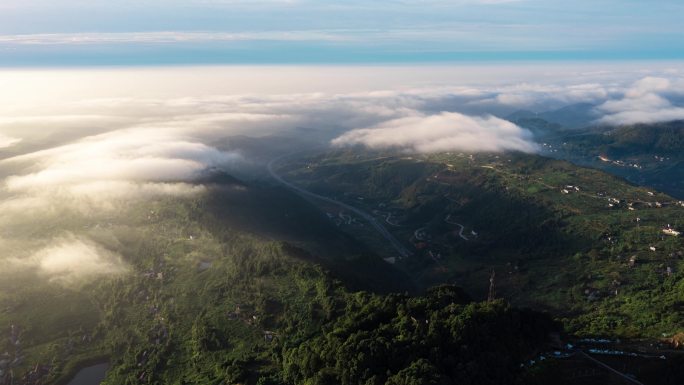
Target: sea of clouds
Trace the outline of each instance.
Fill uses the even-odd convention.
[[[30,266],[59,284],[101,274],[124,274],[127,270],[122,257],[87,238],[65,233],[19,235],[16,230],[30,228],[31,223],[72,215],[92,218],[125,202],[156,196],[186,196],[201,193],[205,188],[196,182],[208,168],[234,168],[252,161],[238,148],[224,145],[234,136],[295,135],[302,126],[315,131],[324,142],[333,147],[357,146],[417,153],[429,153],[454,150],[470,152],[537,151],[538,147],[531,132],[504,119],[507,114],[523,108],[537,112],[578,103],[592,103],[597,117],[593,124],[624,124],[684,119],[684,72],[675,65],[663,65],[657,69],[627,68],[611,71],[604,68],[484,68],[472,67],[360,68],[186,68],[155,70],[48,70],[0,72],[0,238],[0,257],[15,266]]]

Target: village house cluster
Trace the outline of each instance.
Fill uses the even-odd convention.
[[[616,166],[625,167],[630,167],[640,169],[644,168],[639,164],[635,162],[627,162],[620,160],[613,160],[604,155],[599,155],[598,158],[601,162],[609,163]]]

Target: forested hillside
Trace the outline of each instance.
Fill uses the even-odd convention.
[[[0,382],[28,384],[64,384],[79,368],[92,363],[109,362],[106,384],[230,384],[445,383],[439,378],[465,383],[493,384],[524,374],[518,363],[546,347],[549,331],[557,329],[545,315],[514,309],[500,300],[489,304],[473,302],[457,288],[449,286],[435,289],[424,296],[380,294],[400,287],[401,274],[373,254],[365,254],[362,247],[351,248],[360,254],[313,253],[301,248],[317,237],[301,237],[301,229],[291,229],[282,236],[284,226],[264,219],[284,215],[276,205],[268,204],[265,215],[230,190],[259,188],[232,181],[196,196],[146,200],[109,215],[103,225],[86,223],[67,216],[59,224],[84,243],[96,241],[123,257],[124,270],[119,275],[92,280],[48,281],[28,270],[20,274],[3,274],[0,321],[3,338],[0,348],[11,358],[11,371],[3,371]],[[294,219],[326,220],[308,214],[306,202],[292,196],[286,211]],[[320,251],[335,245],[340,234],[326,222],[319,223]],[[240,213],[225,221],[236,203],[253,214],[253,224],[239,229]],[[269,240],[275,233],[296,243]]]
[[[581,334],[631,337],[669,335],[684,329],[682,308],[684,279],[684,245],[681,237],[669,234],[665,230],[681,231],[684,227],[684,206],[676,199],[629,183],[596,170],[578,167],[566,162],[530,155],[443,154],[431,156],[399,156],[376,154],[361,158],[339,153],[304,159],[282,167],[287,178],[312,191],[341,200],[374,215],[390,232],[413,251],[411,256],[397,259],[395,266],[404,270],[426,287],[442,282],[459,284],[476,298],[486,298],[491,271],[496,270],[497,294],[515,304],[550,309],[571,330]],[[370,233],[363,225],[352,223],[339,225],[352,234]]]
[[[616,126],[599,125],[595,122],[582,127],[570,128],[549,122],[534,114],[513,114],[510,119],[517,124],[532,131],[542,146],[543,155],[570,161],[576,164],[601,169],[640,185],[649,186],[676,196],[680,199],[684,199],[684,178],[681,171],[684,167],[684,120],[655,123],[646,123]]]

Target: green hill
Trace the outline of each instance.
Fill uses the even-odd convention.
[[[309,190],[344,201],[375,215],[382,222],[389,212],[394,224],[386,223],[387,229],[414,251],[413,256],[398,261],[396,265],[411,275],[425,287],[442,282],[450,282],[462,286],[476,298],[486,298],[492,268],[497,274],[497,293],[515,304],[550,310],[572,330],[579,333],[621,336],[656,336],[684,329],[682,307],[683,245],[681,237],[666,236],[661,230],[668,224],[680,230],[684,228],[684,209],[676,199],[629,183],[596,170],[578,167],[566,162],[535,156],[522,155],[450,154],[405,157],[381,154],[357,155],[348,152],[313,157],[283,165],[281,171],[285,178]],[[369,233],[364,227],[343,226],[350,234]]]
[[[83,217],[74,213],[16,227],[17,239],[66,233],[121,256],[126,268],[125,274],[71,282],[48,279],[27,264],[0,272],[0,334],[0,350],[13,360],[1,379],[27,384],[64,384],[81,366],[108,361],[107,384],[195,383],[200,384],[469,384],[534,383],[558,369],[556,365],[520,366],[548,349],[549,332],[561,330],[560,321],[568,332],[584,335],[654,337],[682,330],[684,261],[682,239],[661,233],[666,224],[681,230],[684,207],[666,195],[635,186],[601,172],[542,157],[516,154],[405,156],[339,152],[304,158],[284,158],[276,169],[286,179],[333,200],[325,201],[302,197],[275,182],[243,181],[213,170],[201,181],[206,187],[197,195],[149,198]],[[368,212],[413,253],[403,259],[374,228],[335,200]]]
[[[591,154],[602,154],[610,157],[633,158],[651,158],[655,155],[660,156],[680,156],[684,145],[684,121],[673,121],[661,123],[638,124],[615,127],[605,127],[600,130],[587,131],[582,136],[569,133],[561,140],[571,142],[571,146],[576,146],[576,150]]]
[[[608,143],[606,150],[610,155],[629,156],[651,154],[657,154],[661,155],[670,154],[680,154],[684,146],[684,121],[674,121],[670,122],[649,124],[639,124],[619,127],[606,133],[605,136],[608,137]]]
[[[587,127],[592,125],[601,116],[596,110],[596,105],[589,103],[576,103],[556,109],[536,113],[528,110],[518,110],[504,117],[506,119],[527,128],[528,125],[539,125],[540,122],[545,122],[551,127],[571,129],[578,129]]]
[[[525,372],[518,365],[544,347],[548,332],[556,328],[545,315],[514,309],[502,301],[477,304],[453,286],[440,287],[422,296],[384,293],[411,289],[410,278],[389,266],[326,219],[313,205],[284,189],[239,182],[225,175],[207,179],[208,190],[193,197],[170,197],[145,200],[106,215],[106,219],[66,217],[36,225],[35,234],[43,234],[55,226],[121,255],[128,269],[125,274],[64,284],[49,280],[30,269],[0,273],[0,351],[8,352],[9,362],[3,359],[0,381],[24,384],[64,384],[83,365],[109,361],[106,384],[240,384],[359,383],[402,383],[408,380],[421,383],[499,383],[504,379],[513,381]],[[470,368],[465,372],[454,373],[453,365]],[[19,336],[16,345],[9,336]],[[4,371],[11,360],[11,371]]]
[[[680,199],[684,199],[684,174],[681,170],[684,165],[684,121],[673,121],[663,123],[639,124],[616,127],[599,127],[582,131],[566,131],[557,136],[543,138],[550,145],[545,154],[558,158],[566,159],[576,163],[602,169],[641,185],[647,185],[674,195]]]

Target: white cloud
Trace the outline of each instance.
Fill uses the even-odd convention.
[[[21,141],[21,139],[7,136],[0,133],[0,149],[9,147],[13,146]]]
[[[533,152],[537,150],[537,146],[533,143],[530,132],[504,120],[492,116],[482,117],[472,117],[457,113],[450,113],[445,112],[435,115],[427,115],[419,114],[412,116],[388,121],[370,128],[358,129],[350,131],[333,140],[332,144],[336,146],[361,145],[375,149],[382,149],[391,148],[420,153],[431,153],[447,151],[461,151],[476,152],[480,151],[495,152],[510,150]]]
[[[28,259],[28,264],[34,264],[40,274],[46,276],[50,281],[62,284],[74,284],[86,280],[91,280],[101,276],[114,276],[124,274],[130,269],[119,255],[92,242],[72,236],[54,239],[50,245],[39,250]]]
[[[114,181],[143,182],[164,182],[191,181],[207,168],[224,166],[239,159],[237,154],[225,153],[201,143],[181,139],[161,130],[143,129],[145,130],[122,130],[86,138],[71,144],[6,159],[4,163],[28,164],[29,169],[38,169],[23,175],[10,176],[6,181],[7,188],[11,191],[60,186],[71,186],[93,182]]]
[[[674,105],[664,94],[670,91],[682,91],[673,88],[670,80],[666,78],[654,77],[646,77],[633,83],[631,87],[624,91],[622,98],[607,101],[596,108],[604,115],[598,122],[617,125],[639,123],[651,123],[684,119],[684,107]]]
[[[625,97],[630,98],[637,98],[645,96],[654,93],[669,90],[671,83],[668,79],[664,78],[654,77],[646,77],[635,82],[631,88],[626,92]]]
[[[258,6],[269,5],[276,5],[280,4],[284,5],[295,4],[305,2],[305,0],[118,0],[114,6],[138,7],[143,6],[176,6],[181,5],[185,7],[189,5],[201,6],[202,5],[254,5]],[[0,9],[5,8],[9,9],[39,7],[53,6],[57,4],[63,8],[69,7],[98,6],[111,6],[113,2],[106,0],[59,0],[59,2],[52,0],[4,0],[0,5]]]
[[[6,35],[0,35],[0,45],[82,45],[87,44],[160,43],[185,43],[208,42],[253,41],[259,40],[278,41],[340,41],[349,40],[354,34],[348,31],[324,31],[308,30],[306,31],[242,32],[196,31],[166,31],[142,32],[77,33],[24,34]]]

